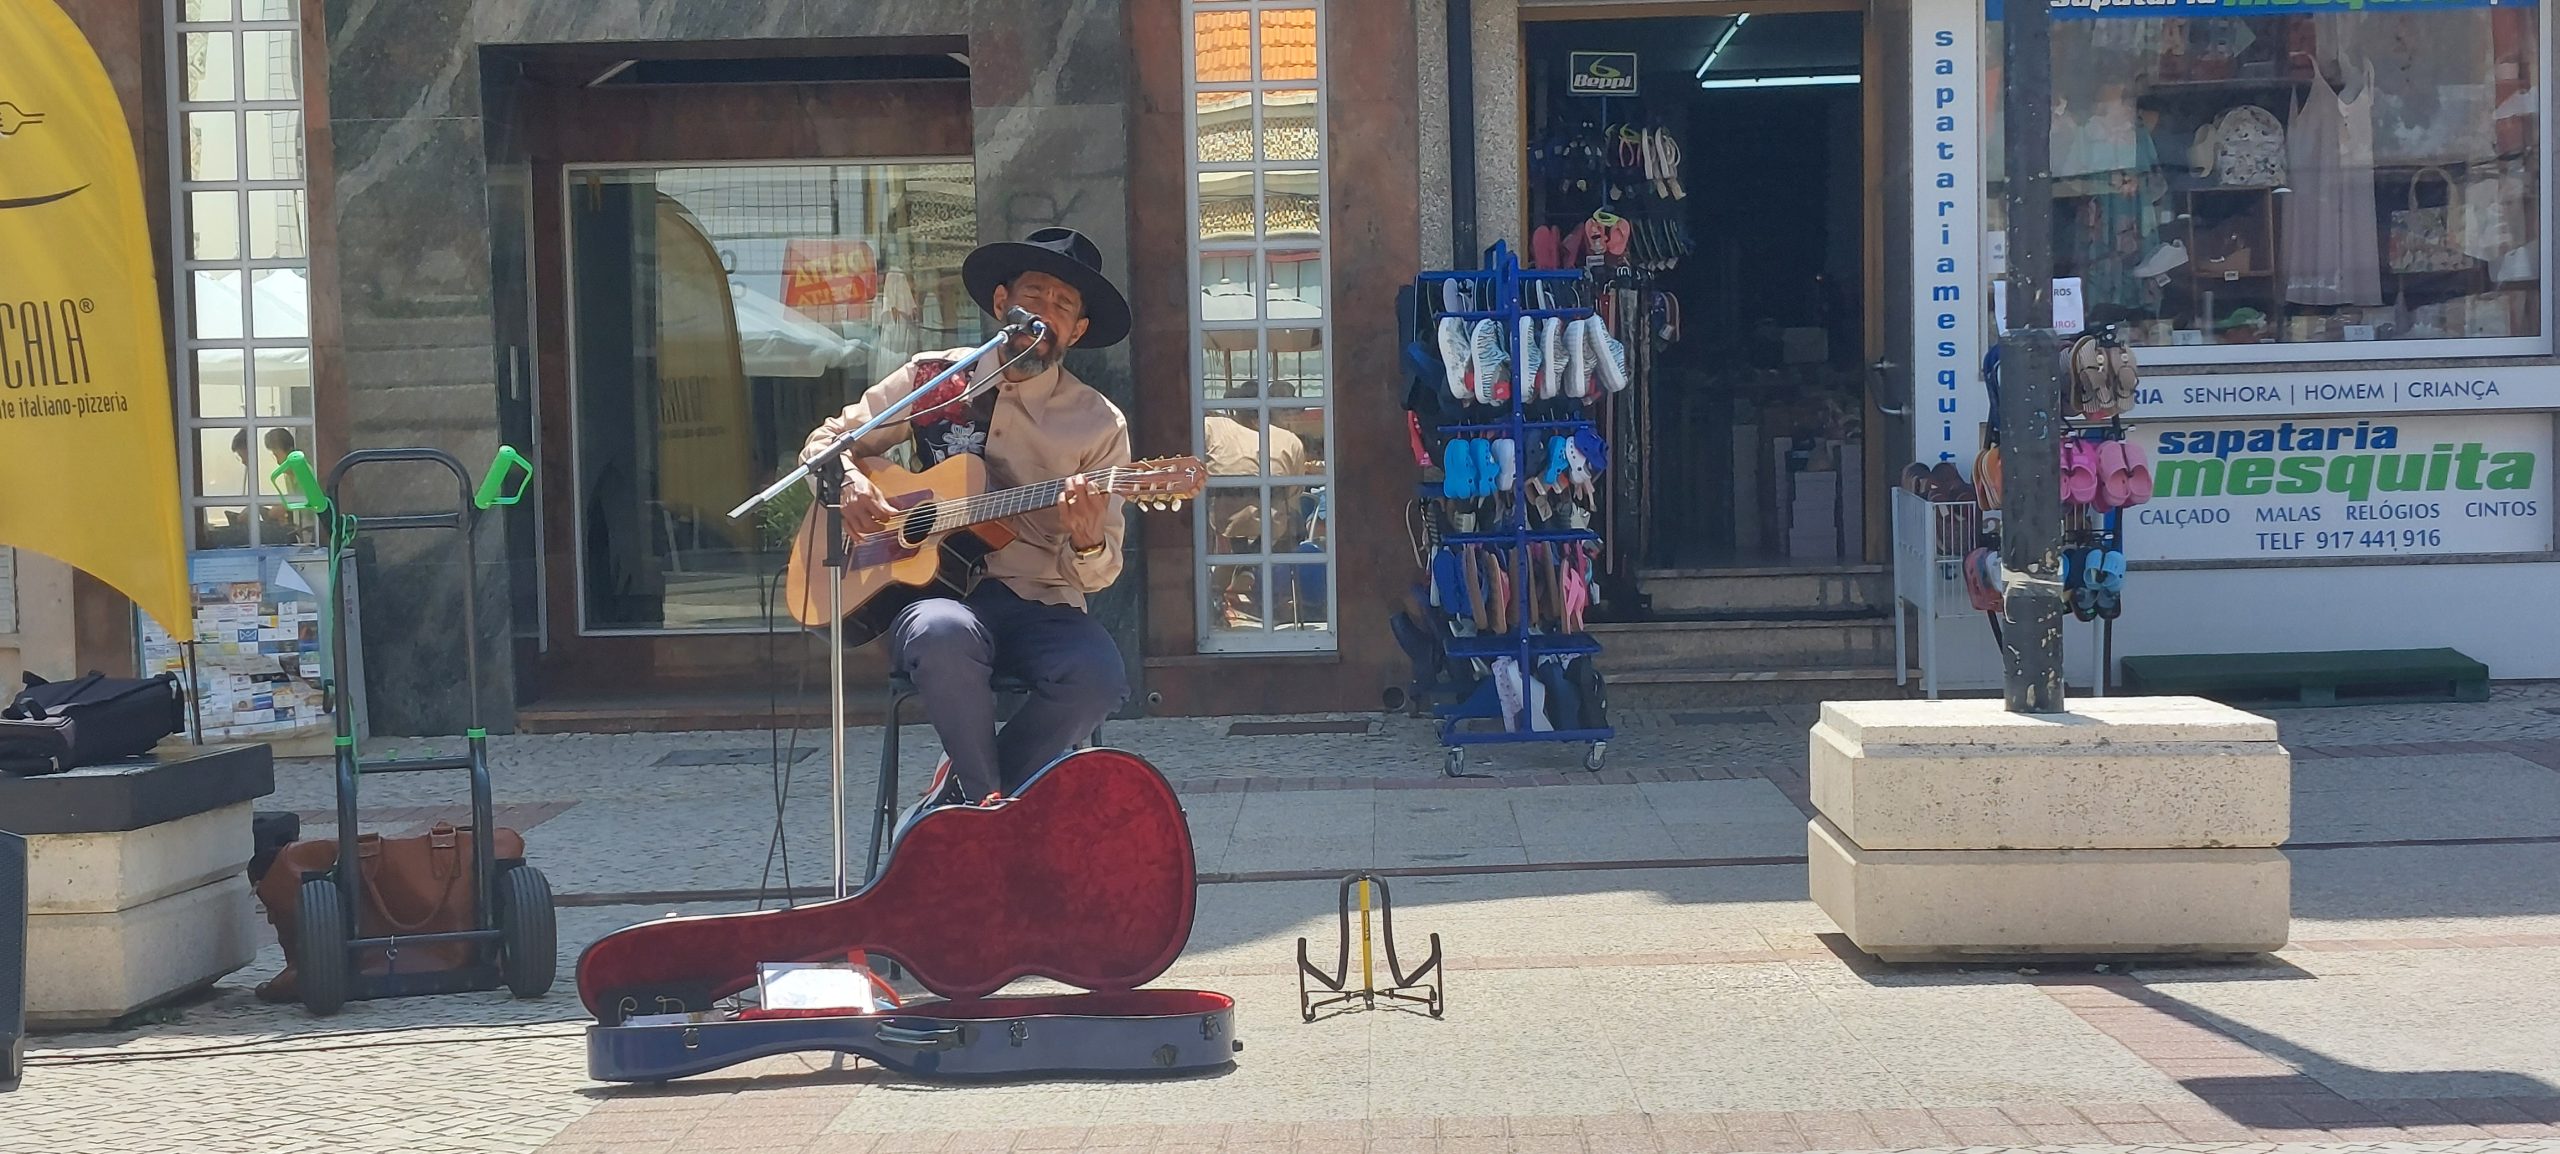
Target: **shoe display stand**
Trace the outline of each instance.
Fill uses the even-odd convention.
[[[2126,575],[2124,510],[2150,501],[2152,486],[2148,463],[2129,439],[2124,419],[2134,394],[2131,352],[2114,326],[2100,326],[2064,337],[2066,394],[2061,430],[2064,612],[2090,627],[2096,652],[2091,694],[2106,697],[2112,666],[2114,620],[2121,614]],[[1940,697],[1936,621],[1980,612],[1988,622],[1995,644],[2000,644],[2003,570],[1999,555],[2002,514],[1997,504],[2001,442],[1996,420],[1999,409],[1999,350],[1985,358],[1983,376],[1995,420],[1984,427],[1984,445],[1971,480],[1958,474],[1951,463],[1909,465],[1892,499],[1896,559],[1894,609],[1897,685],[1908,685],[1909,615],[1917,611],[1921,684],[1927,700]],[[2075,345],[2086,342],[2122,356],[2120,376],[2093,371],[2084,382],[2068,360]],[[2073,472],[2083,470],[2082,493],[2074,493]]]
[[[1501,590],[1506,626],[1496,633],[1468,629],[1463,614],[1439,613],[1435,641],[1457,678],[1437,685],[1455,700],[1433,706],[1448,775],[1460,776],[1469,746],[1541,742],[1588,743],[1585,768],[1598,770],[1615,730],[1605,724],[1605,707],[1583,699],[1601,691],[1596,666],[1577,682],[1567,673],[1572,661],[1596,661],[1602,646],[1587,632],[1564,630],[1579,614],[1554,619],[1537,608],[1542,576],[1528,576]],[[1451,516],[1448,482],[1425,482],[1419,495],[1428,547],[1427,570],[1436,576],[1438,558],[1452,552],[1493,551],[1510,574],[1540,574],[1540,558],[1598,553],[1605,506],[1595,501],[1583,528],[1557,524],[1552,516],[1533,519],[1533,490],[1544,455],[1577,438],[1597,447],[1603,431],[1590,415],[1609,395],[1595,382],[1583,398],[1537,398],[1534,386],[1515,380],[1506,401],[1466,406],[1432,430],[1431,459],[1447,464],[1456,442],[1475,440],[1509,441],[1516,456],[1508,476],[1472,524]],[[1581,270],[1525,270],[1507,246],[1498,243],[1486,252],[1484,268],[1422,274],[1417,283],[1415,324],[1425,349],[1442,321],[1452,317],[1471,326],[1495,322],[1508,366],[1522,366],[1526,355],[1518,335],[1523,321],[1595,324],[1590,307],[1536,307],[1553,301],[1589,299],[1589,284]],[[1549,685],[1570,686],[1575,706],[1565,718],[1542,716],[1541,699],[1557,695]],[[1447,374],[1445,362],[1416,352],[1413,368]],[[1557,565],[1558,584],[1590,578],[1569,566]],[[1443,305],[1453,294],[1476,307],[1452,309]],[[1485,672],[1468,686],[1466,672],[1479,667]],[[1590,471],[1605,474],[1605,456]],[[1605,493],[1605,478],[1596,477],[1594,488]]]

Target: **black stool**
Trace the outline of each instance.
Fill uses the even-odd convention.
[[[899,811],[898,794],[903,707],[919,690],[906,674],[893,672],[888,679],[881,762],[875,803],[869,859],[864,882],[876,876],[890,831]],[[1020,701],[1031,693],[1031,685],[1020,678],[998,675],[991,677],[990,687],[997,696],[1000,723],[1018,709]],[[1101,730],[1099,724],[1075,748],[1090,748],[1100,740]]]

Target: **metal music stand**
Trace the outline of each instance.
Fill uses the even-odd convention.
[[[817,501],[824,507],[826,520],[829,618],[830,756],[830,789],[834,860],[834,897],[843,899],[849,892],[844,790],[847,722],[843,638],[842,584],[848,557],[840,500],[845,477],[844,455],[869,434],[899,418],[920,399],[1018,336],[1031,336],[1034,348],[1048,334],[1046,323],[1036,320],[1002,326],[996,335],[862,425],[838,438],[815,461],[806,461],[726,514],[734,520],[773,500],[805,478],[817,477]],[[961,404],[990,388],[1002,377],[999,371],[974,384],[946,404]]]

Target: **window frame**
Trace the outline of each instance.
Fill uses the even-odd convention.
[[[243,5],[261,0],[226,0],[227,20],[187,20],[185,0],[162,0],[167,90],[171,269],[169,332],[174,413],[178,438],[179,485],[188,554],[282,547],[317,553],[320,542],[267,541],[263,509],[283,505],[260,462],[265,433],[279,427],[299,434],[296,448],[315,459],[320,400],[312,319],[311,253],[313,228],[309,173],[315,161],[309,140],[308,96],[312,79],[303,66],[303,31],[298,3],[284,19],[245,19]],[[290,179],[250,178],[250,117],[260,112],[289,112],[300,119],[300,174]],[[284,33],[292,46],[297,95],[289,99],[246,99],[248,33]],[[300,201],[301,253],[293,257],[255,257],[251,227],[254,196],[266,192],[294,193]],[[255,293],[259,273],[294,272],[304,284],[304,326],[298,337],[262,337],[257,334]],[[257,357],[268,352],[302,353],[312,413],[260,415]],[[236,430],[248,438],[250,463],[241,496],[200,495],[203,433]],[[232,172],[229,179],[197,180],[190,174],[190,113],[228,113],[235,117]],[[196,275],[206,273],[236,273],[242,302],[239,336],[208,338],[195,334]],[[189,100],[187,42],[190,34],[218,34],[230,40],[232,89],[219,100]],[[229,350],[240,354],[242,414],[237,417],[203,417],[198,353]],[[236,197],[231,218],[238,249],[227,259],[199,259],[194,253],[195,195],[218,192]],[[236,545],[199,546],[205,511],[237,507],[247,514],[248,539]]]
[[[1207,458],[1205,421],[1212,412],[1252,412],[1263,434],[1257,472],[1222,479],[1248,483],[1221,485],[1215,476],[1192,511],[1192,583],[1196,651],[1207,656],[1336,652],[1340,649],[1338,527],[1331,519],[1339,477],[1334,447],[1341,396],[1334,355],[1333,203],[1330,170],[1327,13],[1324,0],[1185,0],[1182,6],[1186,295],[1186,386],[1192,451]],[[1314,14],[1315,70],[1312,78],[1262,79],[1261,17],[1274,11],[1305,11]],[[1218,12],[1244,13],[1248,22],[1250,48],[1245,81],[1200,81],[1197,17]],[[1263,236],[1269,175],[1312,172],[1318,188],[1315,234],[1308,242]],[[1235,241],[1203,241],[1201,178],[1221,174],[1252,177],[1254,235]],[[1323,470],[1289,475],[1270,474],[1269,446],[1273,412],[1312,409],[1322,413]],[[1252,135],[1243,161],[1200,160],[1200,97],[1220,93],[1243,94],[1251,111]],[[1284,487],[1323,493],[1324,548],[1316,552],[1276,552],[1270,533],[1270,494]],[[1313,91],[1314,159],[1269,160],[1263,157],[1268,96],[1275,93]],[[1275,629],[1272,611],[1275,568],[1291,564],[1323,567],[1325,615],[1323,628]],[[1256,553],[1212,554],[1211,496],[1219,490],[1249,487],[1262,499],[1264,526]],[[1293,397],[1272,403],[1274,332],[1314,330],[1325,392],[1317,398]],[[1211,253],[1245,256],[1252,261],[1252,319],[1209,319],[1203,306],[1203,260]],[[1254,333],[1255,396],[1207,399],[1207,339],[1221,333]],[[1314,318],[1275,318],[1269,307],[1273,255],[1310,254],[1324,269],[1316,280],[1322,303]],[[1223,629],[1212,574],[1240,567],[1252,569],[1263,605],[1259,630]]]
[[[969,168],[974,189],[979,169],[974,155],[958,154],[945,156],[823,157],[781,157],[699,161],[591,161],[562,163],[558,189],[561,229],[558,252],[563,268],[563,338],[568,396],[567,429],[573,565],[573,623],[577,637],[671,637],[766,636],[781,627],[773,620],[764,626],[723,626],[692,628],[596,626],[590,623],[586,504],[579,480],[585,476],[580,456],[586,451],[582,428],[578,325],[581,314],[575,270],[575,231],[567,225],[575,212],[572,202],[581,174],[592,173],[691,171],[734,168],[787,168],[832,169],[910,165],[961,166]],[[788,616],[778,597],[770,608],[776,620]],[[856,396],[876,382],[864,379],[857,384]]]

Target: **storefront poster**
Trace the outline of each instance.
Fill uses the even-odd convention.
[[[1568,91],[1574,96],[1608,97],[1633,97],[1639,94],[1638,55],[1630,52],[1572,52],[1570,62],[1571,70],[1568,81]]]
[[[2554,424],[2549,414],[2369,419],[2341,418],[2231,422],[2138,422],[2127,435],[2147,453],[2155,487],[2152,501],[2125,512],[2127,555],[2136,560],[2298,559],[2448,554],[2540,553],[2552,548],[2549,465]]]
[[[818,321],[856,321],[868,317],[870,303],[878,294],[881,275],[873,248],[863,241],[831,238],[794,238],[784,248],[782,303]]]
[[[2412,413],[2560,408],[2560,365],[2534,365],[2491,368],[2408,367],[2179,376],[2155,374],[2142,378],[2135,413],[2144,419],[2352,414],[2378,416]]]
[[[1981,23],[1973,0],[1914,0],[1912,90],[1913,184],[1913,423],[1917,461],[1970,463],[1978,446],[1978,430],[1987,418],[1988,396],[1981,384],[1983,293],[1988,292],[1984,256],[1981,149]]]
[[[326,611],[317,591],[327,583],[326,560],[283,549],[205,551],[189,559],[196,644],[190,649],[146,618],[140,631],[143,674],[177,673],[191,696],[188,725],[202,740],[271,739],[287,735],[326,732],[333,728],[322,618]]]

